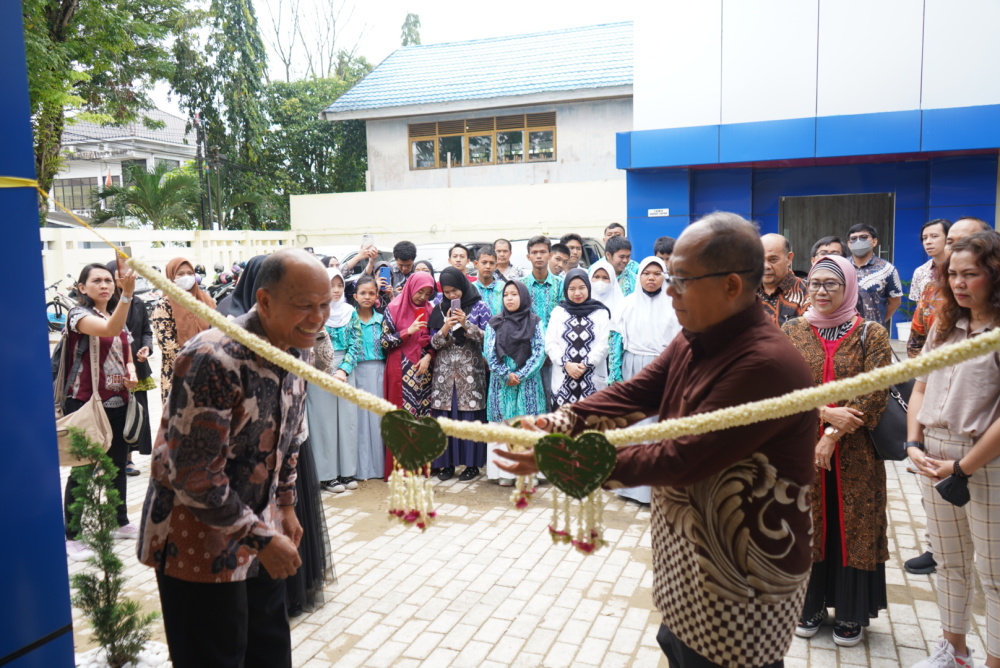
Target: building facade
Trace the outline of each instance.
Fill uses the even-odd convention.
[[[356,238],[359,227],[386,241],[404,236],[418,242],[480,238],[491,235],[560,234],[571,231],[591,234],[623,216],[625,209],[625,174],[615,167],[615,134],[632,129],[632,23],[619,23],[534,34],[444,44],[404,47],[393,54],[321,114],[330,121],[361,119],[366,121],[368,148],[367,192],[292,196],[292,228],[317,245]]]
[[[1000,4],[986,0],[905,2],[848,0],[776,0],[766,3],[729,3],[709,0],[697,3],[645,4],[635,26],[634,130],[618,135],[617,165],[627,173],[628,234],[641,249],[663,234],[677,235],[691,221],[714,210],[730,210],[758,221],[762,232],[780,232],[791,239],[798,269],[806,265],[813,240],[830,233],[845,238],[850,225],[864,221],[879,229],[880,255],[896,264],[904,282],[926,258],[919,240],[920,226],[929,219],[975,216],[996,224],[1000,130],[1000,44],[991,35],[1000,22]]]

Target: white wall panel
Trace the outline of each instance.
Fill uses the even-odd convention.
[[[1000,39],[996,36],[1000,24],[1000,3],[995,0],[926,0],[922,105],[924,109],[1000,104]]]
[[[635,22],[634,130],[658,129],[718,124],[721,118],[721,76],[722,0],[666,0],[644,3]]]
[[[816,109],[817,31],[818,0],[773,0],[766,2],[753,2],[743,0],[726,2],[723,9],[722,98],[722,123],[737,123],[814,116]]]
[[[919,109],[923,18],[923,3],[915,0],[822,0],[820,4],[818,97],[818,116],[825,116]]]

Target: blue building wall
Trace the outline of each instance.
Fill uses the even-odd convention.
[[[895,162],[773,168],[738,167],[711,169],[690,169],[631,170],[628,175],[628,231],[638,257],[649,253],[655,238],[664,235],[677,236],[690,222],[715,210],[731,211],[759,222],[762,233],[779,231],[778,210],[780,197],[892,192],[896,197],[893,262],[899,268],[901,280],[909,280],[915,268],[927,260],[919,240],[922,223],[935,218],[956,219],[963,216],[979,217],[995,225],[998,160],[997,155],[970,155]],[[648,209],[670,209],[667,217],[647,217]]]
[[[8,313],[0,330],[0,422],[4,427],[3,483],[0,487],[0,506],[5,510],[4,545],[0,551],[4,585],[0,614],[0,663],[14,668],[74,666],[72,626],[52,398],[36,191],[25,188],[0,188],[0,209],[4,214],[5,272],[15,278],[18,308]],[[35,178],[21,10],[20,2],[0,2],[0,88],[5,94],[0,109],[0,176]]]

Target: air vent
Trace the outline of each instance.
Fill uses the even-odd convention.
[[[422,123],[409,125],[409,137],[413,138],[415,137],[434,136],[436,133],[436,123],[431,122],[429,123]]]
[[[554,126],[556,122],[556,112],[551,112],[527,114],[527,128],[549,127]]]
[[[471,133],[492,132],[494,129],[494,120],[493,116],[488,118],[470,119],[466,121],[467,132]]]
[[[513,115],[509,116],[502,116],[496,117],[496,130],[520,129],[524,128],[524,115]]]
[[[465,120],[445,121],[438,122],[438,134],[443,135],[462,134],[465,130]]]

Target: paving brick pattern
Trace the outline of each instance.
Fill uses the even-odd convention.
[[[412,666],[456,667],[667,666],[654,638],[661,619],[651,601],[652,575],[648,508],[611,496],[605,515],[609,546],[587,557],[562,544],[553,544],[547,533],[551,487],[543,485],[529,509],[516,511],[508,500],[510,490],[481,479],[465,484],[455,479],[437,485],[438,520],[425,532],[393,522],[387,516],[387,487],[380,481],[362,482],[358,490],[323,496],[338,581],[326,588],[325,604],[292,620],[295,667]],[[837,648],[827,626],[811,640],[794,639],[785,662],[789,668],[840,666],[909,666],[925,656],[941,634],[932,577],[905,574],[901,562],[921,552],[925,521],[915,477],[900,462],[887,465],[890,560],[886,566],[890,607],[871,623],[865,642],[854,648]],[[159,607],[153,571],[136,562],[134,541],[123,541],[118,550],[127,565],[130,594],[151,610]],[[131,519],[137,522],[148,479],[148,456],[135,458],[142,475],[129,479],[128,501]],[[985,623],[982,595],[977,596],[973,633],[969,640],[980,662],[984,656],[980,632]],[[77,648],[80,652],[94,646],[85,622],[74,609]],[[83,565],[70,561],[70,573],[80,572]],[[154,638],[163,640],[162,625],[157,625]]]

